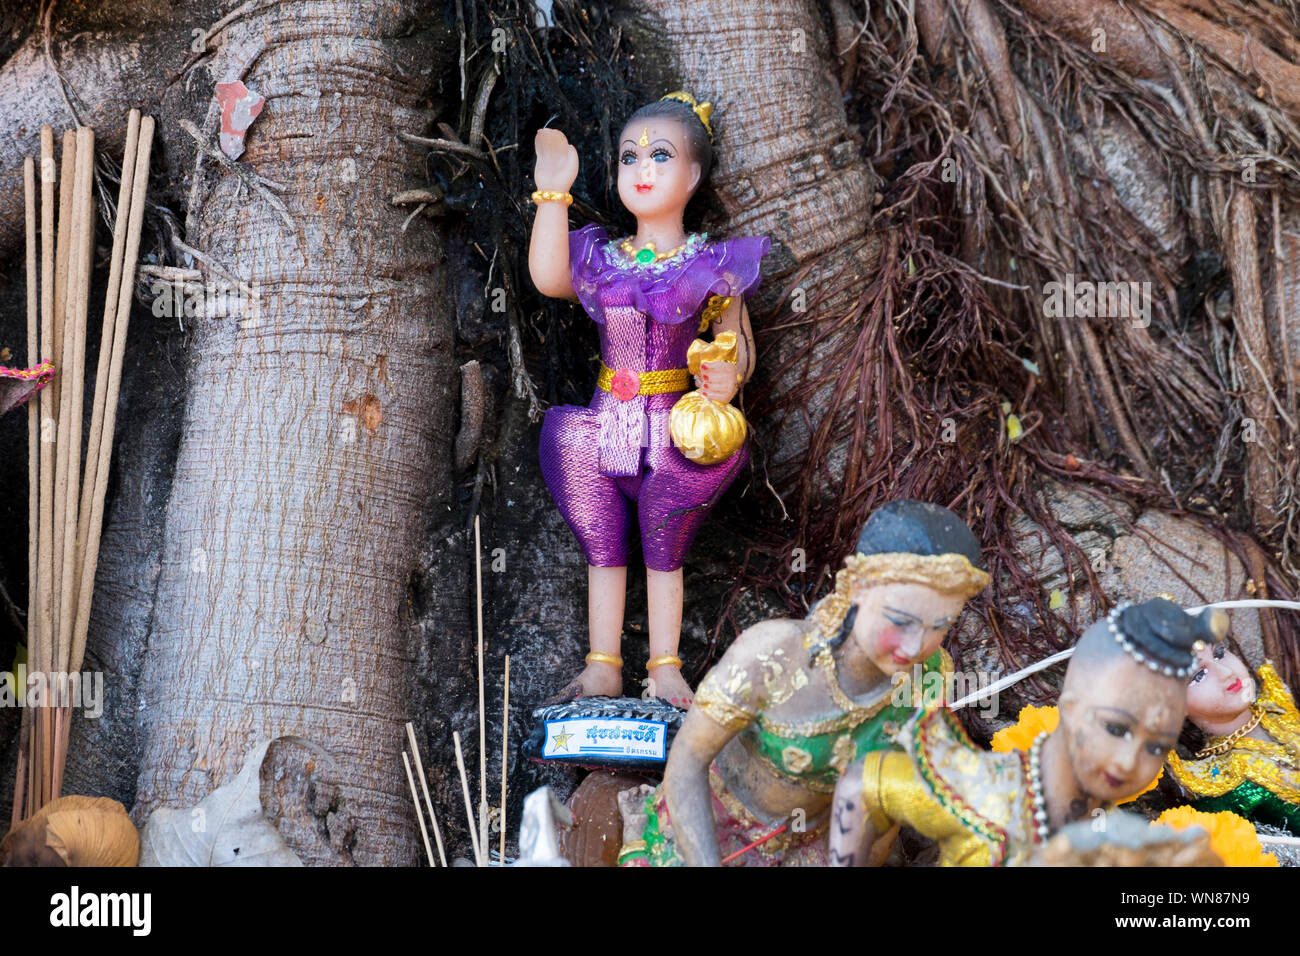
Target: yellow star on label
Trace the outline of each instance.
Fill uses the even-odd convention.
[[[568,741],[573,735],[564,731],[562,726],[560,731],[555,734],[553,738],[553,745],[556,750],[568,750]]]

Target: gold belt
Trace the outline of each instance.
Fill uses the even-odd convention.
[[[623,369],[616,370],[609,368],[602,360],[597,380],[597,386],[623,400],[639,395],[646,395],[668,393],[686,390],[691,385],[691,375],[689,369],[684,368],[639,372]],[[619,376],[619,388],[615,387],[615,376]],[[633,384],[639,385],[634,392],[630,386]]]

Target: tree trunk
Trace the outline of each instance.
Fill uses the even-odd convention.
[[[409,863],[415,859],[409,796],[400,764],[412,648],[405,609],[408,582],[418,559],[420,516],[434,489],[449,482],[453,372],[450,312],[439,302],[441,240],[422,225],[405,231],[389,197],[421,179],[419,157],[400,143],[399,132],[421,133],[430,120],[427,40],[406,35],[418,4],[338,3],[313,4],[292,21],[266,10],[230,23],[212,73],[259,90],[269,105],[251,130],[240,166],[289,187],[280,194],[294,228],[237,177],[222,169],[202,195],[192,243],[261,293],[257,317],[200,322],[196,329],[183,432],[170,499],[141,706],[146,729],[134,817],[141,823],[156,806],[191,805],[239,770],[247,752],[261,739],[296,734],[323,746],[335,763],[342,799],[328,811],[321,846],[294,848],[310,862]]]

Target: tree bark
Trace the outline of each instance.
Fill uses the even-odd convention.
[[[449,473],[452,410],[450,316],[438,298],[440,240],[421,223],[406,232],[388,197],[422,178],[419,160],[398,141],[398,132],[422,133],[429,120],[427,38],[405,36],[419,5],[315,3],[294,21],[264,10],[227,25],[209,72],[216,80],[240,78],[266,96],[269,104],[250,131],[240,166],[289,187],[279,194],[295,227],[291,231],[267,202],[224,167],[198,184],[201,212],[187,242],[261,293],[256,313],[195,319],[184,424],[171,491],[139,707],[143,739],[134,819],[141,824],[156,806],[189,806],[237,772],[259,739],[298,734],[326,748],[341,787],[314,844],[293,847],[308,862],[407,863],[413,859],[411,809],[399,761],[412,649],[403,622],[406,586],[417,561],[421,510]],[[208,106],[211,85],[197,82],[191,95],[175,87],[169,148],[186,142],[173,121]],[[187,45],[168,64],[178,70]]]

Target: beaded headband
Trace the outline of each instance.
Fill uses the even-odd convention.
[[[1124,611],[1132,606],[1131,602],[1121,602],[1107,616],[1108,629],[1118,644],[1136,661],[1153,671],[1180,678],[1187,678],[1195,662],[1194,654],[1205,646],[1203,640],[1194,641],[1187,665],[1179,666],[1155,659],[1152,648],[1147,647],[1145,654],[1138,646],[1133,639],[1120,628],[1120,617]]]
[[[822,635],[832,636],[837,633],[851,605],[850,593],[859,587],[903,583],[923,585],[941,593],[970,598],[985,588],[991,579],[988,573],[976,567],[962,554],[921,555],[905,552],[888,552],[867,555],[856,553],[846,558],[842,569],[837,572],[835,590],[815,607],[814,616]]]
[[[702,123],[712,143],[713,135],[710,123],[710,119],[713,111],[713,106],[710,102],[698,103],[693,95],[685,91],[680,90],[664,95],[660,100],[674,100],[682,102],[690,106]]]

